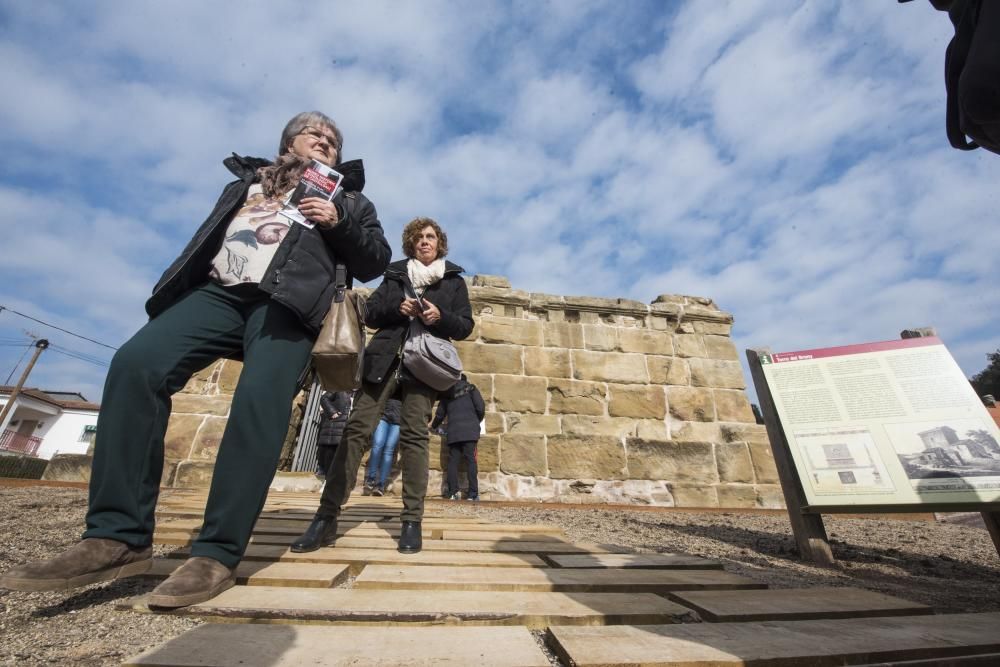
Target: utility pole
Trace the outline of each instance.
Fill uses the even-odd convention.
[[[35,342],[35,351],[33,355],[22,374],[2,410],[0,413],[0,425],[5,424],[8,414],[12,409],[19,394],[29,374],[41,353],[44,350],[49,346],[49,341],[45,339],[40,339]]]

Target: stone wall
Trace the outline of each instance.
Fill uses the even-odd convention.
[[[756,425],[745,392],[745,380],[730,335],[733,318],[705,298],[661,294],[648,305],[638,301],[530,293],[512,288],[504,277],[476,275],[469,284],[477,325],[468,340],[457,342],[469,379],[479,387],[487,404],[486,432],[480,440],[478,454],[481,497],[485,499],[528,499],[577,503],[637,503],[686,507],[781,507],[782,498],[764,427]],[[237,362],[221,361],[199,373],[175,398],[166,440],[165,486],[204,486],[208,482],[240,368]],[[432,436],[430,493],[439,493],[448,451]]]

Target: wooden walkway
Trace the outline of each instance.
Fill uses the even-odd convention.
[[[560,529],[539,525],[492,524],[473,518],[445,518],[431,506],[424,519],[424,551],[411,556],[396,552],[399,505],[396,499],[355,497],[343,512],[336,545],[307,554],[291,554],[286,546],[307,527],[316,503],[315,495],[272,492],[237,575],[238,585],[209,602],[170,612],[213,620],[124,663],[130,665],[183,667],[209,665],[249,667],[315,665],[551,666],[540,639],[563,665],[719,666],[860,665],[1000,665],[1000,613],[936,615],[926,606],[859,589],[841,588],[775,589],[725,571],[720,562],[679,554],[631,554],[605,546],[569,542]],[[170,557],[158,560],[149,576],[164,577],[180,564],[199,525],[205,495],[175,491],[162,494],[156,542],[179,547]],[[123,602],[122,609],[149,613],[143,597]]]

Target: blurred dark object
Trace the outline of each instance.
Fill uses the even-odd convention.
[[[946,128],[949,141],[955,149],[972,150],[979,146],[1000,155],[1000,4],[994,0],[929,0],[935,9],[947,12],[956,32],[946,50],[945,61],[945,80],[947,95]],[[905,3],[912,0],[898,0]]]

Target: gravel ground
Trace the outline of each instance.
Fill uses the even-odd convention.
[[[826,517],[826,524],[840,565],[832,570],[799,563],[787,518],[781,514],[705,513],[518,507],[492,507],[488,504],[434,502],[433,510],[458,515],[472,515],[500,523],[543,523],[561,526],[572,539],[624,547],[641,552],[681,552],[720,559],[728,570],[777,587],[855,586],[928,604],[940,613],[1000,611],[1000,560],[986,531],[969,520],[954,523]],[[67,593],[24,593],[0,591],[0,665],[119,665],[123,660],[196,626],[199,622],[179,617],[134,614],[113,609],[118,600],[149,591],[155,582],[135,579],[95,585]],[[83,523],[86,494],[84,490],[41,487],[0,488],[0,536],[0,572],[23,562],[52,555],[79,539]]]

